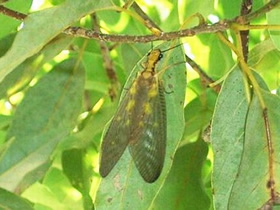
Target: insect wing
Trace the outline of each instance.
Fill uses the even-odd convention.
[[[157,96],[150,99],[149,104],[151,105],[152,113],[143,116],[143,120],[144,128],[143,128],[140,136],[136,140],[129,144],[129,150],[136,166],[139,172],[145,181],[150,183],[155,181],[159,176],[162,170],[164,161],[166,144],[166,110],[163,90],[160,84],[158,84],[158,92]]]
[[[100,167],[99,171],[102,177],[106,177],[116,164],[122,155],[124,151],[128,144],[129,136],[129,132],[130,132],[128,124],[125,122],[129,122],[131,120],[129,119],[130,113],[126,109],[127,105],[131,99],[131,95],[127,92],[122,101],[116,113],[110,123],[109,127],[104,136],[101,147],[101,154]]]

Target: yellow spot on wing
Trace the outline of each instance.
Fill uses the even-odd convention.
[[[144,127],[144,125],[143,121],[140,121],[139,124],[140,127]]]
[[[135,100],[130,100],[127,105],[126,107],[126,111],[130,111],[135,105]]]
[[[144,110],[145,114],[147,114],[148,115],[152,113],[152,109],[151,108],[150,103],[145,103],[144,106]]]
[[[129,92],[131,95],[135,95],[136,91],[136,86],[137,84],[138,83],[134,82],[129,91]]]
[[[148,96],[149,98],[153,98],[153,97],[157,96],[158,92],[156,83],[154,83],[151,89],[151,90],[148,91]]]

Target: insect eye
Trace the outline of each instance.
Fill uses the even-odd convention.
[[[162,52],[159,56],[159,58],[160,60],[163,56]]]

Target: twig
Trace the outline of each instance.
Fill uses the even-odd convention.
[[[132,5],[132,7],[138,15],[144,19],[145,25],[146,27],[156,35],[159,36],[162,32],[163,31],[159,28],[160,27],[156,25],[147,15],[139,6],[136,2],[133,2]]]
[[[1,5],[0,6],[0,13],[4,14],[5,15],[21,21],[22,21],[28,16],[24,14],[10,9]]]
[[[199,75],[201,79],[203,85],[207,87],[208,85],[209,87],[209,84],[216,82],[206,74],[201,68],[198,64],[185,54],[186,61]],[[218,93],[220,91],[221,87],[218,83],[216,86],[210,87]]]
[[[197,34],[208,33],[215,33],[215,32],[227,30],[230,27],[225,23],[217,23],[219,24],[198,26],[190,29],[185,29],[185,30],[163,33],[159,36],[155,35],[129,36],[131,35],[113,35],[97,33],[97,32],[91,30],[87,30],[79,27],[71,27],[65,30],[64,33],[65,33],[72,36],[80,37],[92,39],[97,39],[109,42],[135,43],[139,42],[144,43],[161,40],[165,40],[166,41],[171,40],[182,37],[193,36]]]
[[[248,50],[249,34],[249,30],[245,31],[240,31],[241,40],[242,44],[243,53],[245,61],[246,63],[248,59]],[[242,16],[247,15],[252,11],[252,1],[254,0],[243,0],[241,7],[241,11],[240,13]]]
[[[231,28],[234,23],[244,24],[248,24],[252,20],[268,12],[280,4],[280,0],[273,0],[268,3],[256,11],[244,16],[239,16],[231,20],[224,20],[212,25],[208,25],[204,24],[188,29],[177,31],[163,33],[159,36],[155,35],[131,36],[127,35],[113,35],[98,33],[98,32],[77,27],[70,27],[65,30],[64,29],[64,33],[72,36],[88,38],[89,39],[97,39],[108,42],[114,42],[131,43],[140,42],[144,43],[149,42],[160,40],[165,40],[165,41],[174,39],[182,37],[193,36],[199,34],[208,33],[212,33],[224,31]],[[11,12],[5,12],[7,8],[0,6],[0,12],[8,16],[21,20],[23,20],[27,15],[13,11],[9,9],[7,9]],[[248,27],[238,29],[241,30],[248,30]]]
[[[98,44],[99,44],[101,50],[101,54],[103,58],[103,64],[111,84],[111,86],[109,90],[109,94],[112,101],[117,97],[117,94],[119,85],[115,69],[112,61],[109,54],[109,49],[105,42],[101,40],[98,40]],[[91,15],[93,22],[93,27],[96,32],[100,33],[100,30],[98,21],[96,16],[95,13]]]
[[[280,2],[280,0],[272,0],[265,5],[259,9],[249,14],[244,16],[240,16],[235,18],[238,22],[243,24],[247,24],[252,20],[257,18],[265,14],[278,6],[279,6]]]
[[[268,153],[269,171],[269,179],[267,182],[267,187],[270,191],[271,201],[274,203],[277,196],[275,190],[274,171],[274,152],[272,138],[271,133],[269,120],[268,115],[268,111],[266,107],[264,110],[263,108],[263,114],[264,122],[265,126],[267,143],[268,149]]]

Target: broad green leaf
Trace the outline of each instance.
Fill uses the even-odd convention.
[[[212,122],[211,141],[213,146],[214,160],[212,180],[213,184],[214,200],[215,209],[220,210],[227,209],[227,205],[233,183],[237,174],[243,149],[244,137],[245,124],[248,107],[248,103],[244,86],[244,81],[242,78],[242,73],[240,69],[236,67],[233,71],[231,71],[224,82],[220,93],[217,100],[213,117]]]
[[[280,8],[278,7],[266,14],[267,16],[267,20],[268,24],[274,25],[273,24],[279,25],[280,23],[279,18],[280,12]],[[273,42],[277,49],[280,50],[280,33],[278,29],[278,31],[276,30],[269,30],[270,35]]]
[[[43,178],[50,167],[52,162],[49,160],[47,161],[36,168],[25,175],[21,182],[18,185],[15,193],[20,194],[28,188],[35,182],[42,179]]]
[[[167,109],[167,147],[164,167],[161,175],[157,181],[152,184],[145,183],[138,172],[133,163],[131,156],[127,150],[125,152],[114,168],[107,177],[102,180],[96,199],[96,205],[98,209],[108,209],[112,208],[117,209],[133,209],[137,203],[137,209],[148,209],[149,207],[153,207],[153,202],[161,188],[165,180],[170,169],[175,152],[184,130],[183,108],[185,87],[186,83],[185,78],[185,68],[184,64],[171,67],[164,73],[163,80],[166,91],[171,87],[172,93],[168,94],[165,94]],[[178,47],[165,53],[162,59],[156,69],[159,71],[165,67],[175,63],[184,61],[184,57],[180,48]],[[135,77],[135,74],[143,69],[140,64],[146,59],[146,55],[134,69],[126,84],[124,90],[127,90]],[[159,46],[162,50],[167,49],[171,46],[167,44]]]
[[[0,59],[0,82],[16,67],[26,59],[31,56],[38,52],[44,45],[50,41],[56,36],[73,23],[81,18],[86,15],[102,9],[107,6],[111,5],[109,1],[91,0],[78,0],[76,1],[67,1],[63,4],[55,7],[30,14],[25,20],[23,29],[19,31],[11,48],[6,55]]]
[[[46,45],[40,52],[33,56],[27,59],[21,64],[17,67],[11,73],[6,76],[0,85],[0,98],[1,98],[7,95],[9,96],[13,94],[19,90],[25,85],[29,82],[30,82],[37,72],[42,66],[44,64],[47,62],[68,46],[71,42],[73,38],[62,36],[57,36],[57,37]]]
[[[214,203],[215,209],[227,209],[232,195],[232,190],[239,175],[240,165],[243,165],[244,144],[246,144],[247,127],[249,104],[244,86],[244,80],[241,71],[237,66],[233,71],[231,71],[224,83],[216,104],[212,124],[211,140],[213,145],[214,159],[213,173],[212,178],[214,194]],[[262,88],[267,90],[267,86],[262,79],[257,73],[253,72],[253,73],[259,84]],[[235,200],[237,206],[243,207],[244,201]],[[237,189],[242,192],[244,186]],[[242,196],[241,192],[238,196]],[[252,208],[244,208],[248,210]]]
[[[18,209],[31,210],[33,209],[31,203],[24,199],[12,193],[1,188],[0,189],[0,209],[5,209],[10,210],[8,209],[14,210]]]
[[[203,129],[209,124],[213,114],[215,103],[216,98],[217,96],[211,91],[207,91],[196,98],[186,105],[184,113],[186,122],[185,123],[185,130],[184,134],[185,138],[191,135],[195,132],[199,132]]]
[[[198,13],[202,15],[205,19],[211,14],[214,12],[214,0],[201,1],[184,0],[186,1],[179,1],[178,5],[178,9],[180,17],[180,22],[185,24],[187,23],[186,27],[194,26],[199,24],[199,19],[196,17],[192,17],[194,15]],[[190,19],[191,17],[193,18],[191,19]]]
[[[176,209],[180,210],[191,209],[209,209],[210,201],[208,197],[205,192],[205,190],[201,183],[201,178],[202,168],[208,152],[208,145],[200,139],[198,141],[179,147],[175,154],[173,163],[170,171],[167,178],[154,203],[153,209]]]
[[[9,146],[1,155],[0,164],[0,186],[11,191],[16,190],[19,184],[23,180],[26,175],[36,169],[47,161],[52,153],[58,142],[68,134],[74,126],[78,115],[81,109],[83,95],[84,81],[84,71],[81,66],[77,65],[75,60],[66,60],[56,67],[49,73],[40,80],[34,87],[30,88],[16,111],[13,122],[7,135],[7,139],[11,142]]]
[[[92,200],[90,196],[90,191],[91,181],[93,174],[92,162],[93,162],[92,158],[90,158],[90,148],[86,149],[75,149],[64,151],[62,155],[62,162],[63,170],[66,175],[71,183],[76,189],[80,191],[83,196],[84,209],[86,210],[90,210],[93,208],[93,204]],[[95,155],[96,153],[98,151],[95,151]]]
[[[259,102],[259,99],[254,95],[251,103],[246,121],[244,149],[242,156],[241,165],[233,187],[231,191],[229,202],[229,209],[260,209],[270,198],[270,193],[267,187],[267,183],[269,179],[268,152],[268,147],[266,135],[266,128],[264,123],[263,112]],[[274,151],[273,156],[274,161],[273,161],[275,189],[276,193],[280,191],[280,169],[278,160],[280,159],[280,146],[279,142],[280,130],[279,132],[280,116],[279,110],[280,102],[280,98],[266,91],[261,91],[268,111],[268,121],[270,126],[272,147]]]
[[[93,138],[95,137],[102,132],[106,124],[111,118],[116,108],[114,102],[111,107],[109,104],[108,106],[104,106],[97,112],[93,114],[88,118],[87,122],[82,130],[78,132],[73,134],[61,142],[61,143],[58,148],[60,151],[72,149],[83,149],[87,148],[91,143],[92,145]],[[100,141],[98,142],[94,142],[95,146],[99,145]]]
[[[12,33],[6,36],[1,39],[0,40],[0,57],[1,57],[8,51],[12,44],[14,40],[16,34],[14,33]]]
[[[64,175],[62,171],[55,167],[53,167],[49,169],[49,172],[45,176],[43,182],[37,182],[27,189],[22,195],[22,197],[26,198],[34,203],[34,209],[46,209],[55,210],[53,209],[66,210],[72,209],[79,210],[83,210],[82,200],[82,196],[76,189],[72,187],[66,176]]]
[[[204,42],[206,45],[207,41],[210,48],[209,57],[209,72],[211,76],[215,78],[219,78],[229,71],[234,64],[234,61],[232,57],[232,53],[230,49],[223,43],[219,40],[216,34],[211,34],[213,35],[207,36],[208,38],[206,43]]]
[[[255,46],[251,51],[250,49],[248,61],[248,65],[258,69],[257,67],[256,67],[261,60],[270,52],[276,49],[273,43],[272,39],[268,39],[256,45]]]
[[[4,115],[0,115],[0,129],[2,129],[8,126],[11,122],[11,117],[9,116]]]

